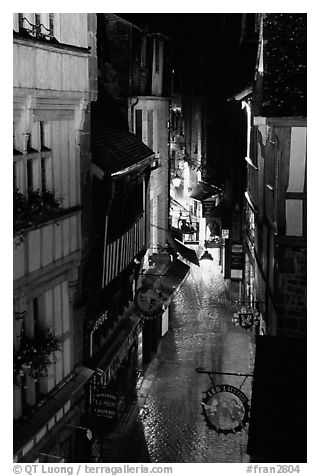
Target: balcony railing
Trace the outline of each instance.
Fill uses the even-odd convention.
[[[51,220],[44,223],[40,224],[35,228],[30,228],[23,231],[23,241],[19,242],[19,238],[16,237],[14,241],[13,260],[13,268],[14,280],[21,278],[33,272],[41,269],[81,249],[81,212],[79,208],[67,210],[63,215],[58,216]]]

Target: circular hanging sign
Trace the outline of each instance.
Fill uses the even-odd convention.
[[[206,392],[206,396],[201,403],[208,426],[219,433],[230,434],[243,430],[249,419],[249,401],[246,395],[239,389],[233,386],[226,384],[214,386]]]
[[[159,312],[162,311],[162,304],[163,302],[161,294],[154,288],[149,288],[141,287],[136,291],[135,298],[135,303],[138,308],[143,314],[147,318],[154,318],[158,317]]]

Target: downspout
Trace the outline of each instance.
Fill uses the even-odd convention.
[[[130,108],[131,106],[131,131],[134,132],[134,109],[137,105],[138,104],[140,99],[138,98],[136,98],[136,101],[132,104],[131,104]]]
[[[133,69],[132,65],[133,61],[132,55],[133,47],[132,49],[133,43],[133,27],[131,23],[130,27],[130,31],[129,50],[129,86],[128,84],[129,92],[129,97],[131,96],[132,90],[132,73]]]

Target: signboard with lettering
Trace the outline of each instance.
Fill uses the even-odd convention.
[[[231,249],[231,261],[230,265],[231,273],[231,279],[240,280],[242,280],[243,276],[244,258],[243,245],[241,244],[232,244]]]
[[[93,410],[95,415],[107,419],[112,420],[116,417],[117,413],[118,398],[117,395],[112,393],[106,388],[97,387],[94,394],[93,405]]]
[[[221,232],[221,238],[224,239],[229,239],[229,229],[222,229]]]
[[[209,200],[207,201],[203,201],[202,204],[202,216],[205,218],[211,218],[213,215],[216,208],[216,204],[215,200],[209,201]]]
[[[208,427],[220,433],[226,434],[235,433],[244,429],[249,419],[249,401],[246,395],[239,389],[231,385],[225,384],[212,386],[206,393],[206,396],[201,403]]]

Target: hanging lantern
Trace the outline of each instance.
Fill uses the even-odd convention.
[[[211,254],[210,254],[206,249],[201,257],[200,256],[200,261],[204,260],[208,260],[213,261],[213,258]]]
[[[173,186],[177,188],[178,187],[181,185],[181,180],[179,176],[177,174],[172,180]]]

